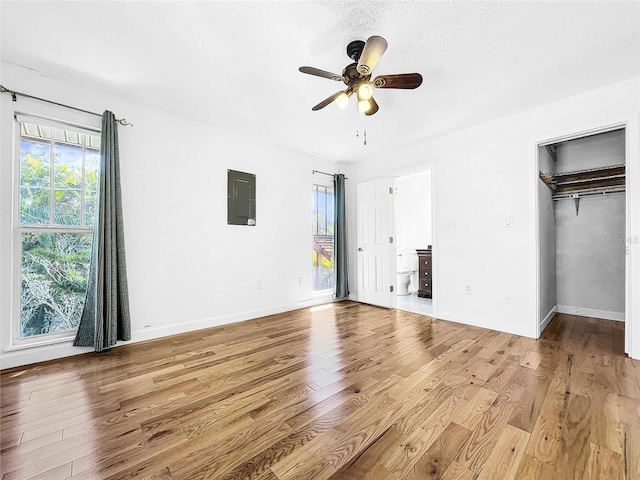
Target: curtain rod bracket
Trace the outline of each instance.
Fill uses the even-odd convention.
[[[126,121],[126,118],[121,118],[123,119],[115,119],[117,120],[115,121],[121,125],[126,126],[135,126],[131,123]]]

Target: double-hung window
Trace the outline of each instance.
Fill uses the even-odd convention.
[[[313,290],[317,293],[329,291],[333,290],[335,284],[334,275],[334,195],[333,186],[331,185],[318,182],[313,184],[312,189],[313,220],[312,224],[313,242]]]
[[[99,166],[100,133],[31,117],[16,116],[16,147],[18,163],[17,173],[15,239],[19,252],[16,256],[16,267],[20,280],[14,293],[17,306],[14,313],[13,344],[33,343],[69,337],[77,330],[85,299],[93,233]]]

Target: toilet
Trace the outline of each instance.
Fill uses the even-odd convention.
[[[411,282],[411,276],[413,271],[409,270],[397,271],[397,295],[400,296],[405,295],[409,295],[409,286]]]
[[[400,296],[409,295],[410,293],[409,287],[411,283],[411,277],[415,270],[411,270],[411,254],[416,252],[412,250],[406,250],[402,247],[398,247],[397,252],[397,295]]]

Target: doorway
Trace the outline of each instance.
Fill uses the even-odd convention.
[[[583,317],[593,317],[625,322],[628,303],[626,241],[627,237],[626,131],[623,125],[584,134],[566,137],[538,144],[538,158],[539,178],[537,191],[538,203],[538,307],[539,335],[557,313],[565,313]]]
[[[396,280],[396,309],[432,316],[433,312],[434,281],[433,254],[432,171],[428,169],[397,176],[394,181]]]

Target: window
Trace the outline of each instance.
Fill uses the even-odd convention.
[[[92,243],[98,179],[100,134],[30,118],[18,118],[19,136],[17,143],[18,158],[17,241],[20,253],[17,257],[19,262],[20,280],[18,288],[19,310],[13,336],[17,343],[44,335],[56,335],[66,337],[77,328],[84,305]]]
[[[313,198],[313,286],[314,292],[320,292],[334,289],[334,194],[332,186],[320,184],[313,184]]]

